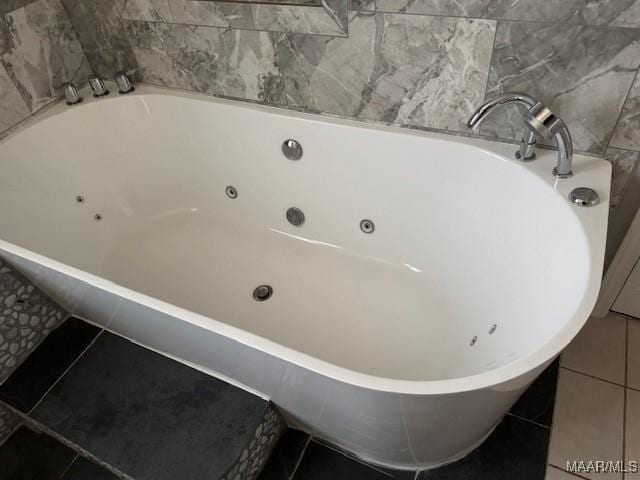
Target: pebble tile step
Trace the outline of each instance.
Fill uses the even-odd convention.
[[[118,477],[136,480],[219,480],[240,480],[257,478],[284,428],[275,407],[262,398],[75,318],[70,318],[46,338],[42,343],[0,387],[0,399],[24,417],[27,424],[44,431],[73,448],[63,447],[81,456],[74,463],[63,454],[64,450],[50,445],[52,439],[23,427],[13,433],[0,449],[0,478],[23,478],[18,475],[3,476],[7,469],[23,465],[5,451],[20,447],[21,442],[43,443],[40,455],[57,457],[50,468],[66,462],[65,475],[51,478],[103,478],[90,473],[95,466],[86,457],[105,465]]]

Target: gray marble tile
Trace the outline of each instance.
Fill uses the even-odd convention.
[[[262,30],[282,32],[344,36],[345,32],[342,28],[323,7],[307,7],[280,5],[263,4],[261,5],[251,5],[252,12],[256,28]]]
[[[640,30],[601,27],[575,26],[499,21],[488,86],[488,96],[509,91],[523,91],[542,101],[565,120],[572,134],[575,149],[595,153],[603,153],[614,128],[627,93],[630,87],[640,60]],[[506,109],[487,120],[481,129],[481,133],[509,139],[519,139],[523,125],[516,108]]]
[[[172,15],[173,22],[186,24],[212,26],[254,29],[254,24],[252,18],[250,5],[229,2],[195,1],[182,0],[180,1],[172,2],[170,7]]]
[[[608,148],[605,153],[604,158],[613,164],[613,171],[611,189],[610,207],[613,211],[618,204],[625,190],[631,174],[638,165],[640,158],[640,153],[632,151],[622,150],[614,148]]]
[[[640,75],[635,81],[624,104],[619,120],[609,145],[613,147],[640,150]]]
[[[127,22],[131,41],[139,65],[140,75],[144,81],[154,84],[198,91],[217,95],[235,97],[276,104],[284,103],[284,90],[278,66],[277,53],[269,33],[243,30],[232,30],[210,27],[175,25],[159,23]]]
[[[116,0],[63,0],[67,12],[94,73],[104,78],[111,78],[116,71],[129,71],[135,70],[137,66],[135,56],[128,40],[126,32],[120,20],[120,3]]]
[[[310,110],[414,126],[458,130],[466,130],[464,122],[483,98],[494,35],[495,21],[387,14],[360,13],[351,20],[349,38],[328,38],[299,35],[284,35],[280,37],[279,52],[289,105]]]
[[[234,2],[223,2],[184,0],[127,0],[122,13],[122,18],[132,20],[161,22],[168,23],[179,23],[183,24],[253,29],[254,25],[251,14],[250,5]]]
[[[79,84],[85,82],[92,71],[63,6],[61,0],[39,0],[0,18],[0,59],[33,113],[60,96],[62,83],[69,81]]]
[[[0,14],[5,14],[29,4],[37,0],[3,0],[0,3]]]
[[[0,132],[8,129],[30,115],[29,109],[3,66],[0,63]]]
[[[519,20],[588,25],[605,25],[635,27],[640,27],[640,0],[479,0],[378,0],[378,9],[382,11],[470,17],[496,19]]]
[[[122,11],[122,18],[129,20],[150,21],[157,22],[172,23],[172,16],[170,6],[169,4],[170,0],[122,0],[124,4],[124,7]]]

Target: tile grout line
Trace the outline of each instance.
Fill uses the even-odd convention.
[[[79,456],[80,456],[78,452],[74,451],[75,455],[74,457],[62,473],[59,478],[59,480],[63,480],[65,476],[66,475],[77,460]],[[52,438],[54,437],[49,437]]]
[[[305,454],[308,446],[312,439],[312,435],[308,435],[308,437],[303,448],[297,461],[289,477],[289,480],[293,480],[295,476]],[[286,470],[286,465],[285,468]]]
[[[73,361],[56,380],[45,392],[35,405],[25,414],[30,417],[31,415],[44,399],[51,391],[62,379],[70,370],[84,355],[93,345],[95,342],[101,335],[104,331],[104,329],[101,329],[92,340]]]
[[[550,431],[550,426],[545,426],[547,425],[542,424],[518,415],[511,412],[507,412],[505,416],[510,416],[520,420],[531,424],[548,430]],[[554,402],[555,404],[555,399]]]
[[[626,468],[626,428],[627,406],[627,400],[628,390],[625,388],[623,392],[623,399],[622,432],[623,432],[622,439],[622,454],[623,468],[627,469]],[[625,366],[624,379],[625,387],[628,382],[627,380],[628,376],[628,363],[629,341],[629,319],[625,319]],[[627,475],[623,474],[623,479]]]
[[[562,369],[581,375],[603,382],[623,388],[629,388],[631,387],[626,387],[625,385],[612,381],[605,379],[567,367],[563,366],[561,366]],[[634,390],[638,389],[632,388],[630,389]]]
[[[605,149],[610,147],[615,148],[617,147],[611,145],[611,141],[612,141],[615,135],[617,129],[624,113],[625,107],[638,78],[640,70],[640,64],[636,69],[635,73],[630,86],[625,96],[617,118],[610,135],[608,136]]]
[[[585,477],[581,476],[572,472],[569,472],[555,465],[549,463],[548,466],[554,469],[567,474],[568,475],[584,480],[592,480]]]

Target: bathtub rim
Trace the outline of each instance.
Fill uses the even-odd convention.
[[[97,288],[229,338],[242,344],[332,379],[367,389],[392,393],[423,395],[452,394],[485,389],[511,381],[535,369],[559,355],[585,324],[597,300],[603,269],[602,262],[594,262],[604,251],[604,238],[599,241],[588,235],[581,213],[575,213],[584,234],[589,263],[589,276],[578,308],[557,334],[535,350],[529,352],[513,361],[492,370],[467,376],[438,380],[407,380],[377,376],[360,372],[331,363],[239,328],[139,292],[30,250],[0,239],[0,253],[4,250],[79,280]],[[433,140],[469,145],[504,160],[504,152],[511,151],[512,144],[465,136],[462,132],[459,136],[429,131],[347,119],[329,115],[325,116],[243,101],[215,97],[179,90],[141,84],[133,94],[110,97],[108,101],[127,101],[137,98],[144,102],[144,96],[155,96],[175,97],[215,103],[267,113],[273,115],[292,117],[316,123],[327,123],[429,138]],[[49,118],[82,109],[95,107],[102,99],[91,98],[86,87],[81,91],[87,100],[81,106],[70,109],[61,102],[32,117],[0,136],[0,146],[25,130]],[[539,176],[541,161],[520,166],[532,170],[531,174]],[[576,155],[608,166],[610,178],[611,167],[606,160]],[[607,191],[600,208],[608,207],[610,191]],[[538,158],[555,156],[555,152],[543,150]],[[549,173],[549,179],[544,179],[555,191],[553,180]],[[606,224],[603,234],[606,239]]]

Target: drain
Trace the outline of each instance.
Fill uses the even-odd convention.
[[[231,186],[227,186],[225,190],[226,194],[229,198],[233,199],[237,198],[238,194],[238,193],[235,187]]]
[[[77,203],[84,203],[85,201],[85,197],[82,195],[77,195],[75,199]]]
[[[360,228],[364,233],[369,234],[373,233],[375,229],[375,225],[374,222],[368,219],[365,219],[360,222]]]
[[[273,292],[273,288],[269,285],[264,284],[259,286],[255,288],[252,295],[255,300],[261,302],[268,300],[272,296]]]
[[[297,226],[302,226],[305,222],[305,216],[303,212],[299,208],[295,207],[290,207],[286,213],[286,217],[290,224]]]

